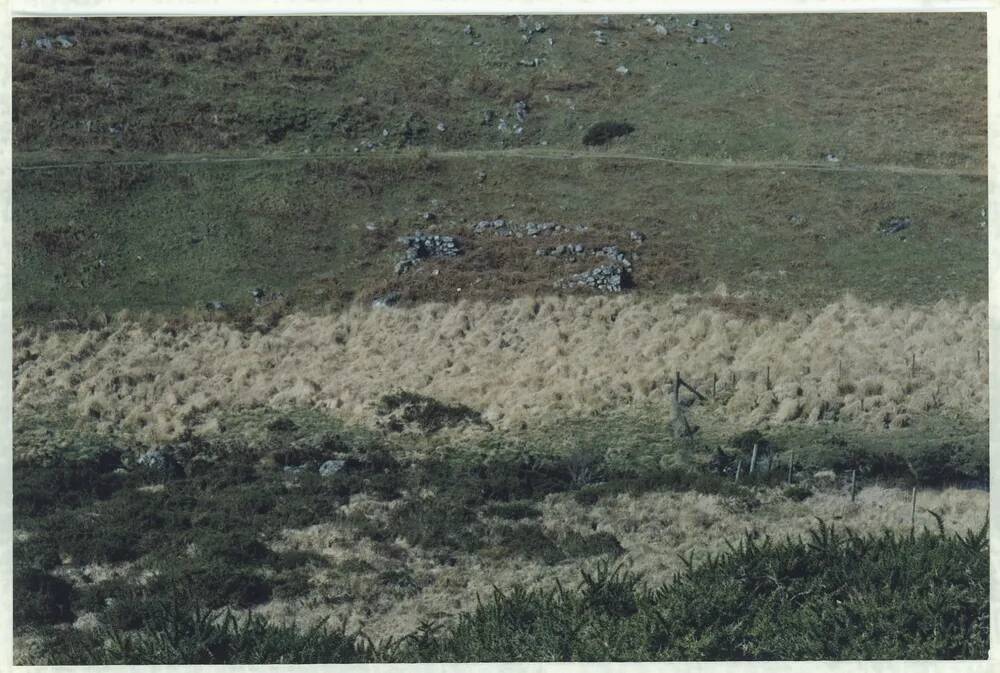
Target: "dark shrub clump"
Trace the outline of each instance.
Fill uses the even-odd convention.
[[[583,143],[590,146],[606,144],[611,140],[615,138],[624,136],[634,132],[635,128],[631,124],[618,122],[603,121],[595,124],[588,128],[583,138]]]

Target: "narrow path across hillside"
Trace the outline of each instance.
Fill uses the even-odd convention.
[[[661,156],[609,151],[579,151],[531,148],[526,149],[470,150],[454,150],[428,151],[425,156],[432,158],[508,159],[626,161],[631,162],[653,162],[674,165],[740,170],[797,170],[835,172],[880,173],[923,175],[987,177],[986,169],[935,167],[918,167],[886,164],[866,165],[830,162],[782,161],[745,161],[706,159],[683,159]],[[417,152],[409,151],[380,153],[376,155],[360,154],[345,150],[340,152],[276,154],[253,156],[184,155],[112,160],[92,160],[71,162],[14,164],[14,169],[23,171],[74,168],[95,165],[125,166],[129,165],[247,163],[339,159],[373,156],[381,160],[413,158]]]

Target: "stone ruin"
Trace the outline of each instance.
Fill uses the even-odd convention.
[[[627,283],[628,279],[627,271],[622,267],[614,264],[607,264],[583,273],[573,275],[556,283],[556,287],[566,289],[587,288],[610,293],[619,293]]]
[[[409,236],[400,237],[398,241],[406,246],[406,251],[403,258],[396,264],[396,273],[401,274],[425,258],[436,257],[453,257],[462,253],[457,237],[442,235],[426,235],[419,232]]]

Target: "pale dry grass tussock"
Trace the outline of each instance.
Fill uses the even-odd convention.
[[[490,597],[494,586],[507,590],[516,583],[531,587],[575,586],[580,579],[580,570],[590,568],[598,558],[547,565],[512,555],[453,554],[453,565],[443,565],[423,550],[397,539],[392,559],[367,539],[358,539],[344,524],[325,523],[286,532],[275,548],[315,551],[338,564],[349,560],[365,562],[371,568],[365,572],[319,571],[312,579],[313,591],[297,600],[274,600],[255,609],[273,619],[305,625],[329,618],[336,622],[344,618],[351,627],[363,626],[370,635],[412,632],[425,619],[445,618],[475,608],[477,596]],[[626,563],[654,587],[672,580],[684,565],[678,554],[694,554],[694,561],[727,550],[726,541],[736,544],[747,533],[775,538],[803,536],[816,524],[816,518],[863,533],[878,534],[888,529],[906,533],[910,526],[910,492],[900,489],[872,486],[861,489],[854,504],[842,490],[819,491],[801,504],[788,500],[777,491],[762,492],[760,507],[751,512],[735,510],[720,496],[692,493],[619,494],[591,506],[581,505],[569,494],[549,495],[542,507],[544,528],[557,536],[573,530],[587,535],[596,530],[613,534],[624,546]],[[988,510],[988,492],[951,489],[920,491],[918,498],[917,529],[937,526],[924,507],[940,514],[948,531],[963,531],[980,527]],[[378,573],[403,566],[412,577],[416,588],[404,594],[385,586]],[[350,507],[377,516],[388,504],[363,499]]]
[[[879,533],[886,530],[909,531],[911,517],[910,491],[900,489],[870,486],[860,490],[853,504],[846,492],[834,490],[821,491],[800,503],[789,500],[776,491],[762,492],[760,507],[748,513],[731,506],[720,496],[694,493],[649,493],[636,496],[624,493],[603,500],[593,506],[583,506],[567,495],[550,495],[543,510],[545,525],[552,528],[576,530],[580,532],[605,531],[618,537],[636,571],[641,571],[650,583],[659,584],[669,581],[684,566],[679,556],[695,552],[695,559],[725,551],[727,540],[735,545],[747,533],[781,539],[785,536],[805,536],[819,518],[834,525],[848,527],[859,533]],[[982,525],[989,508],[989,494],[984,491],[949,488],[942,490],[925,490],[918,493],[916,525],[920,531],[925,525],[936,530],[936,524],[926,508],[941,515],[947,530],[964,532]]]
[[[373,405],[383,393],[401,387],[448,402],[462,402],[484,412],[484,417],[502,430],[549,418],[591,414],[663,398],[675,370],[704,391],[710,390],[713,374],[719,377],[719,399],[707,407],[720,418],[746,425],[771,422],[814,422],[835,417],[865,427],[906,424],[913,415],[951,411],[982,419],[987,418],[987,303],[942,302],[930,307],[868,305],[848,297],[813,313],[797,313],[786,319],[739,317],[679,294],[669,299],[646,299],[633,296],[524,298],[502,303],[425,304],[411,309],[370,309],[357,306],[332,316],[290,315],[268,334],[246,333],[220,323],[196,323],[173,333],[122,320],[107,329],[80,333],[24,329],[15,334],[15,415],[63,405],[100,428],[155,442],[175,438],[187,429],[210,435],[218,430],[219,410],[237,407],[305,407],[324,410],[350,421],[371,422]]]

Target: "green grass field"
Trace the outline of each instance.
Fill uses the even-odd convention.
[[[590,225],[587,243],[628,245],[632,228],[649,236],[634,271],[637,292],[659,294],[712,288],[719,282],[758,295],[769,311],[821,305],[849,292],[871,301],[926,303],[962,295],[975,301],[986,297],[984,21],[976,15],[705,17],[692,29],[685,17],[658,17],[666,37],[638,16],[612,18],[608,45],[595,44],[596,17],[550,17],[526,44],[516,18],[477,17],[469,38],[461,18],[130,20],[18,20],[14,43],[42,34],[72,33],[80,42],[68,49],[15,48],[15,312],[18,320],[34,321],[130,308],[167,312],[198,309],[210,300],[246,304],[254,286],[283,292],[299,306],[335,305],[396,288],[409,300],[472,298],[498,299],[549,291],[565,270],[531,256],[538,242],[470,240],[468,254],[444,266],[436,278],[395,278],[392,268],[401,251],[395,237],[431,226],[437,233],[467,233],[467,226],[486,218]],[[598,120],[622,118],[637,130],[603,148],[584,148],[583,130]],[[483,122],[485,110],[516,125],[515,102],[529,105],[521,136]],[[882,220],[909,215],[915,224],[901,235],[878,235]],[[547,54],[538,67],[518,67],[517,60],[538,52]],[[724,45],[698,44],[692,38],[714,32],[724,36]],[[713,162],[702,167],[662,163],[662,158]],[[380,144],[353,155],[364,140]],[[43,165],[86,164],[45,170]]]

